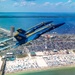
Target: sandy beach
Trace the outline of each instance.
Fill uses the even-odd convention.
[[[52,69],[50,70],[55,69],[64,68],[75,67],[75,54],[71,53],[72,54],[63,54],[65,55],[60,54],[45,56],[39,56],[32,58],[27,58],[29,57],[25,58],[19,58],[21,59],[18,58],[14,61],[7,61],[6,72],[7,73],[14,73],[23,71],[26,72],[30,71],[28,72],[39,71],[45,70]]]
[[[42,72],[50,70],[51,71],[55,70],[59,70],[68,69],[75,68],[75,64],[71,64],[73,65],[60,66],[54,67],[45,67],[37,69],[31,69],[18,71],[11,73],[6,73],[6,75],[12,75],[15,74],[13,75],[17,74],[21,73],[19,74],[24,73],[31,73]]]

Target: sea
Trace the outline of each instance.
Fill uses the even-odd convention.
[[[65,26],[64,24],[63,26],[58,28],[51,31],[50,33],[56,32],[60,34],[75,34],[75,13],[65,13],[51,12],[0,12],[0,27],[4,28],[8,30],[11,30],[9,29],[13,26],[14,26],[16,31],[18,28],[23,28],[21,29],[27,30],[32,27],[42,22],[54,21],[53,22],[53,24],[57,24],[65,22]]]

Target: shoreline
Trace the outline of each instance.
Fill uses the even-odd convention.
[[[54,70],[59,70],[66,69],[75,68],[75,64],[71,64],[71,65],[58,66],[50,67],[46,67],[33,69],[25,69],[23,70],[10,73],[6,73],[6,75],[13,74],[26,73],[30,73],[41,72],[51,70],[49,71]]]
[[[41,66],[37,68],[33,68],[25,69],[20,69],[15,71],[15,69],[13,72],[7,71],[9,72],[5,73],[9,75],[15,73],[13,74],[20,73],[29,73],[27,72],[32,73],[39,72],[43,71],[42,72],[44,71],[51,70],[57,70],[62,69],[71,68],[75,67],[75,63],[68,63],[70,64],[65,64],[52,66],[45,66],[41,67]],[[72,54],[73,54],[73,53],[72,52]],[[74,53],[74,55],[75,55],[75,54]],[[40,61],[40,60],[39,59],[39,61]],[[39,64],[38,63],[38,65],[39,65]]]
[[[1,30],[7,33],[10,33],[10,31],[1,27],[0,26],[0,30]]]

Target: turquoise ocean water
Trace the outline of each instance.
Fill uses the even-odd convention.
[[[44,13],[46,12],[42,13],[43,12],[39,13],[35,12],[36,13],[30,12],[31,13],[27,12],[29,13],[25,12],[4,12],[6,13],[2,12],[0,14],[0,27],[2,27],[6,29],[10,30],[11,25],[12,26],[15,26],[15,29],[22,28],[26,30],[31,27],[36,25],[37,24],[41,22],[54,21],[53,23],[56,24],[60,23],[65,22],[66,24],[58,29],[53,30],[52,32],[57,31],[55,32],[62,33],[66,33],[75,34],[75,13]]]

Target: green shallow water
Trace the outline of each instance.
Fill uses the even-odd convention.
[[[43,71],[33,72],[20,72],[12,74],[6,74],[9,75],[75,75],[75,67],[71,68],[73,67],[69,68],[58,69],[50,70],[52,69]]]

